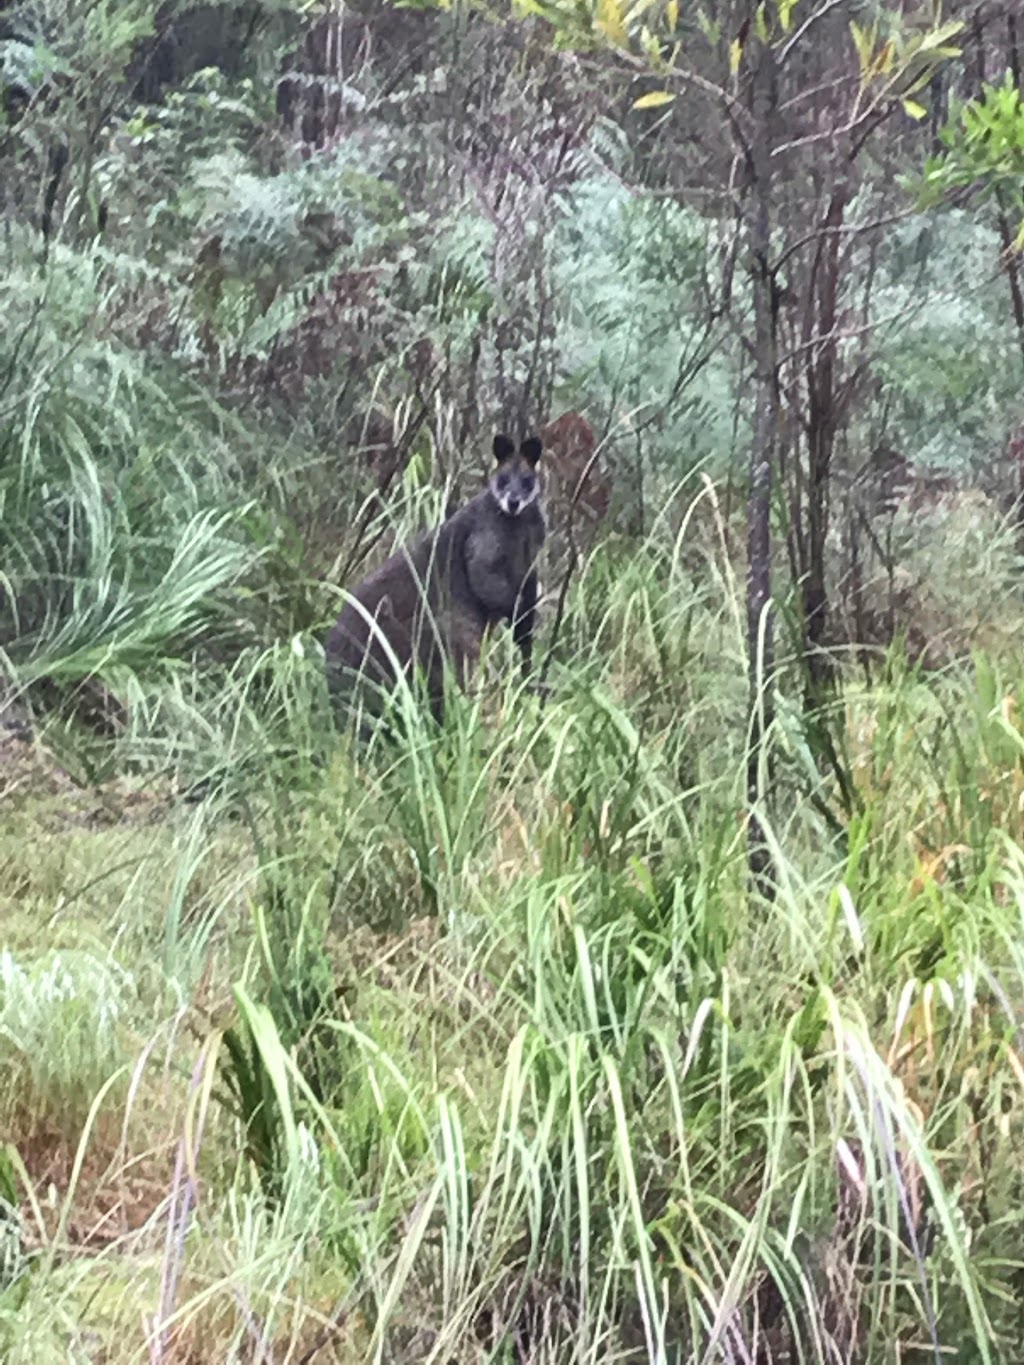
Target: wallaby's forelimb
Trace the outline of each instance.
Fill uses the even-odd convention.
[[[532,671],[533,636],[536,620],[536,612],[539,593],[538,575],[535,569],[531,569],[524,583],[518,599],[512,625],[514,642],[521,652],[524,673],[528,678]]]

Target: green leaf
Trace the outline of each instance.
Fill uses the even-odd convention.
[[[0,1202],[6,1203],[12,1208],[16,1208],[19,1202],[19,1191],[14,1162],[11,1156],[12,1149],[6,1143],[0,1150]]]
[[[661,107],[673,101],[675,97],[672,93],[663,90],[650,92],[638,98],[633,104],[632,109],[647,109]]]
[[[905,98],[902,102],[905,111],[912,119],[919,120],[926,116],[928,111],[925,107],[913,100]]]
[[[799,0],[777,0],[777,8],[780,21],[783,31],[787,32],[791,29],[792,13]]]
[[[703,36],[711,46],[717,46],[721,35],[721,26],[703,10],[698,10],[696,17],[698,26]]]

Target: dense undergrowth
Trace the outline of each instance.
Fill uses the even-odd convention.
[[[597,548],[574,584],[544,707],[514,684],[498,639],[482,684],[436,736],[408,708],[398,742],[358,752],[328,724],[315,630],[220,661],[184,646],[191,618],[164,608],[185,579],[154,555],[146,588],[124,562],[109,601],[148,591],[163,634],[118,634],[116,620],[101,645],[125,713],[112,736],[40,716],[40,740],[6,739],[0,890],[5,947],[0,969],[5,1195],[21,1226],[10,1238],[0,1319],[4,1360],[725,1360],[866,1358],[1011,1360],[1019,1338],[1020,1132],[1024,774],[1019,675],[986,655],[929,677],[892,658],[869,686],[852,679],[830,722],[851,784],[847,815],[834,779],[819,776],[798,717],[781,707],[773,739],[782,766],[768,809],[782,880],[774,905],[747,897],[742,839],[743,649],[734,569],[714,548],[696,564],[690,526],[717,519],[714,493],[680,489],[643,543]],[[69,610],[57,632],[44,620],[8,672],[23,685],[81,651],[93,625]],[[252,539],[225,537],[236,559],[201,541],[204,612],[224,610],[260,562]],[[80,541],[85,556],[99,552],[102,519]]]

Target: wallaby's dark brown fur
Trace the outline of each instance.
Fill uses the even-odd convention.
[[[509,622],[527,670],[530,666],[538,589],[536,562],[546,534],[537,471],[542,446],[536,437],[524,441],[517,452],[512,439],[500,435],[493,440],[496,466],[487,488],[432,530],[411,541],[355,586],[326,642],[328,681],[336,704],[354,696],[362,679],[388,689],[398,681],[388,646],[402,674],[418,666],[425,676],[433,712],[440,719],[446,662],[464,687],[477,661],[485,632],[494,624]]]

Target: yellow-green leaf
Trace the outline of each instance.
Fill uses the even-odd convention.
[[[663,66],[662,53],[662,43],[646,24],[641,27],[640,39],[641,47],[653,69],[658,70]]]
[[[742,45],[739,39],[734,39],[730,45],[730,68],[732,75],[738,71],[742,55]]]
[[[668,0],[666,8],[666,18],[669,30],[672,34],[675,32],[678,26],[679,12],[679,0]]]
[[[638,98],[633,105],[633,109],[647,109],[660,107],[673,101],[675,97],[672,93],[663,90],[650,92]]]
[[[616,0],[600,0],[596,23],[596,28],[606,36],[611,42],[620,46],[626,46],[628,41],[622,9]]]
[[[791,28],[792,14],[799,0],[777,0],[777,6],[779,18],[784,31],[788,32]]]
[[[871,61],[871,54],[875,39],[875,33],[873,27],[870,31],[860,27],[855,21],[851,21],[849,27],[856,49],[861,70],[862,80],[865,79],[867,71]]]
[[[919,120],[926,116],[928,110],[916,101],[909,99],[902,100],[904,110],[912,119]]]
[[[951,21],[926,33],[921,36],[918,50],[927,51],[944,50],[953,54],[958,54],[960,49],[947,46],[948,39],[961,32],[964,28],[964,21]]]

